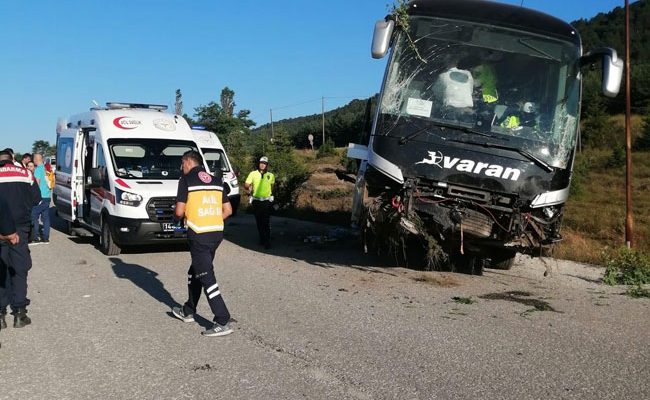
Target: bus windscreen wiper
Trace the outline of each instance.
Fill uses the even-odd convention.
[[[475,129],[461,125],[434,120],[435,121],[428,120],[427,122],[431,125],[441,128],[445,128],[457,130],[467,133],[473,134],[486,137],[495,138],[495,136],[491,134]],[[427,127],[419,127],[421,128],[412,133],[404,137],[399,140],[399,144],[401,145],[405,144],[421,134],[427,130]],[[507,138],[503,138],[502,140],[507,140]],[[445,140],[447,138],[442,138]]]
[[[406,136],[402,137],[398,142],[399,145],[403,145],[405,144],[427,130],[427,127],[423,127],[411,133]]]
[[[544,169],[548,172],[553,172],[554,169],[547,163],[538,157],[526,150],[522,149],[512,146],[503,145],[494,143],[484,142],[465,141],[457,140],[451,140],[451,141],[459,143],[469,144],[486,147],[507,150],[515,152],[525,157]]]

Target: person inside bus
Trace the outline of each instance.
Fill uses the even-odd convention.
[[[496,63],[499,55],[494,52],[487,53],[478,55],[473,53],[461,59],[458,64],[461,69],[467,70],[471,73],[473,85],[472,90],[473,111],[475,116],[475,121],[477,126],[483,126],[489,128],[494,117],[495,110],[499,97]]]

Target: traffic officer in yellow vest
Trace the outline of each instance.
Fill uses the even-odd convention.
[[[259,161],[257,170],[251,172],[245,180],[245,188],[252,199],[251,203],[256,220],[259,237],[259,243],[268,249],[270,246],[270,218],[273,200],[273,186],[275,183],[275,177],[273,173],[268,172],[268,157],[262,156]]]
[[[201,333],[205,336],[222,336],[232,333],[232,329],[229,324],[230,316],[216,281],[213,262],[215,253],[223,238],[224,221],[232,214],[232,209],[220,175],[212,176],[203,169],[203,161],[201,155],[195,151],[188,151],[182,155],[182,167],[183,175],[179,180],[175,212],[175,217],[179,220],[185,219],[191,257],[191,263],[188,273],[188,301],[181,307],[172,307],[172,314],[184,322],[193,322],[196,308],[203,289],[211,310],[214,315],[214,325]]]

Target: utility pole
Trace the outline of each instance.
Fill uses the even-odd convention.
[[[630,83],[630,38],[629,15],[629,0],[625,0],[625,71],[626,93],[626,109],[625,120],[626,142],[626,213],[625,238],[627,247],[632,248],[634,244],[633,233],[632,194],[632,162],[631,145],[632,141],[631,136],[630,118],[631,110],[630,101],[631,103],[630,94],[631,90]]]
[[[325,142],[325,127],[324,108],[324,97],[323,95],[321,104],[322,118],[322,127],[323,145]]]
[[[271,132],[271,137],[275,136],[274,135],[274,133],[273,120],[272,109],[270,109],[270,116]]]

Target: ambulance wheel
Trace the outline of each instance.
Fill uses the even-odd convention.
[[[102,224],[102,229],[100,237],[100,248],[102,252],[106,255],[112,256],[115,255],[119,255],[121,251],[120,247],[116,245],[112,236],[108,223],[104,221]]]
[[[78,236],[77,232],[74,229],[73,223],[69,221],[67,221],[66,224],[66,231],[65,233],[70,236]]]

